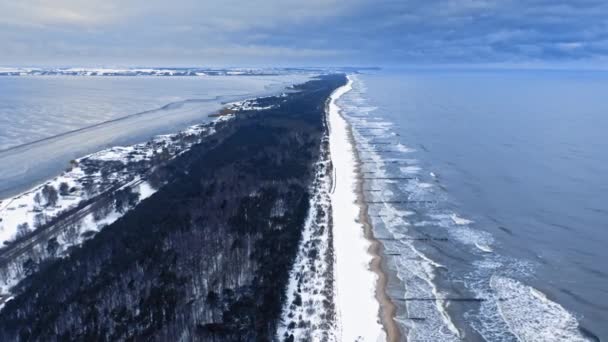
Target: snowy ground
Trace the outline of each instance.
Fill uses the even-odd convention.
[[[364,226],[358,221],[361,209],[357,204],[356,184],[357,180],[354,149],[348,134],[348,124],[340,114],[340,107],[335,103],[341,96],[352,89],[352,79],[348,84],[338,89],[332,94],[329,106],[330,138],[330,150],[336,181],[331,197],[335,262],[335,298],[339,341],[378,341],[385,340],[386,336],[379,318],[379,304],[375,297],[377,277],[370,268],[372,257],[368,252],[370,243],[364,236]]]

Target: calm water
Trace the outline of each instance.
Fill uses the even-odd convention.
[[[207,121],[210,113],[219,109],[226,102],[283,91],[286,86],[304,81],[305,75],[295,76],[165,77],[81,77],[65,76],[31,77],[0,77],[0,199],[20,192],[61,172],[70,160],[115,145],[130,144],[145,141],[155,135],[175,132],[190,125]]]
[[[542,72],[408,72],[400,71],[358,76],[353,89],[342,101],[362,154],[368,198],[377,203],[370,206],[377,235],[384,239],[394,276],[389,291],[400,307],[399,322],[408,329],[410,340],[513,340],[517,339],[543,341],[563,340],[608,339],[608,280],[608,183],[608,73]],[[381,180],[387,176],[405,179]]]

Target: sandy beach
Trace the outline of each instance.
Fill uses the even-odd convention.
[[[387,341],[394,342],[401,340],[401,333],[394,319],[396,314],[397,308],[390,298],[387,293],[388,276],[385,272],[384,267],[383,244],[375,238],[373,228],[369,219],[367,202],[365,198],[363,189],[364,185],[364,181],[361,172],[359,155],[355,149],[356,170],[357,176],[357,185],[356,190],[358,203],[361,208],[360,215],[360,221],[364,227],[365,238],[371,242],[368,251],[372,256],[372,260],[370,265],[371,270],[377,275],[376,294],[376,298],[380,304],[380,315],[381,321],[387,334]],[[349,136],[351,144],[354,146],[355,142],[349,125]]]
[[[400,341],[400,333],[394,321],[396,307],[390,300],[386,293],[387,278],[382,268],[382,244],[375,238],[367,216],[367,208],[362,190],[363,182],[359,169],[360,164],[350,127],[340,113],[340,109],[335,102],[340,97],[352,89],[352,80],[349,79],[348,84],[338,89],[332,94],[329,105],[330,147],[335,178],[334,191],[331,195],[334,238],[334,250],[336,257],[335,277],[336,281],[335,287],[338,327],[340,327],[339,339],[349,341],[360,339],[364,341]]]

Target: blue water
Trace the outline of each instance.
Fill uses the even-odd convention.
[[[608,141],[608,73],[505,71],[494,72],[436,71],[400,71],[356,76],[353,91],[344,97],[345,113],[352,125],[367,175],[368,200],[376,202],[370,210],[377,235],[383,238],[389,256],[388,265],[394,275],[390,285],[390,293],[400,307],[398,321],[411,340],[550,340],[608,339],[608,248]],[[386,175],[405,179],[388,181],[372,178]],[[415,297],[442,300],[411,300]]]

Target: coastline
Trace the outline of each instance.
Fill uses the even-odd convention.
[[[380,333],[371,331],[365,331],[367,337],[364,341],[384,339],[392,342],[401,340],[401,334],[394,319],[397,308],[391,301],[386,292],[388,279],[383,267],[382,245],[374,236],[363,193],[363,181],[360,169],[360,161],[350,125],[341,113],[341,108],[335,104],[336,100],[352,89],[352,79],[348,76],[348,83],[334,92],[330,98],[328,114],[330,123],[330,148],[332,152],[332,163],[337,184],[333,184],[337,194],[332,193],[334,223],[333,227],[335,240],[336,268],[336,291],[337,319],[342,335],[347,329],[348,338],[361,336],[354,333],[363,331],[364,327],[372,330],[378,328],[370,325],[353,326],[362,323],[363,319],[372,319],[362,314],[344,319],[342,309],[349,308],[343,312],[361,312],[363,306],[375,311],[375,320],[379,322]],[[354,220],[357,228],[361,228],[361,236],[355,236],[351,230],[347,237],[341,235],[337,227],[345,228],[353,223],[348,220]],[[350,278],[348,283],[352,288],[353,281],[358,284],[357,289],[344,289],[344,278]],[[368,290],[372,291],[372,299],[364,303],[365,298],[361,298],[361,294]],[[344,303],[349,297],[351,302],[354,295],[361,299],[359,303]],[[357,261],[363,262],[368,267],[362,267]],[[350,294],[346,296],[341,291],[347,290]],[[355,276],[346,272],[356,272]],[[362,248],[365,255],[354,255],[361,254]],[[339,199],[340,206],[335,205]],[[351,245],[344,246],[345,241]],[[338,247],[342,239],[342,246]],[[371,290],[365,286],[372,286]],[[340,273],[345,267],[347,270]],[[340,260],[341,253],[344,258]],[[364,284],[366,280],[371,283]]]
[[[375,238],[373,227],[369,219],[368,208],[363,189],[364,183],[363,177],[361,171],[361,162],[358,150],[354,148],[354,155],[356,166],[355,172],[357,176],[357,184],[356,188],[357,198],[357,202],[361,209],[359,218],[364,227],[365,238],[371,243],[367,251],[372,255],[372,260],[370,264],[370,269],[377,275],[376,294],[376,298],[380,304],[380,318],[386,332],[388,342],[394,342],[401,341],[401,333],[394,319],[396,315],[397,307],[392,301],[387,292],[388,282],[388,276],[385,270],[384,246],[379,240]],[[351,126],[348,126],[349,141],[354,147],[356,143],[353,136]]]

